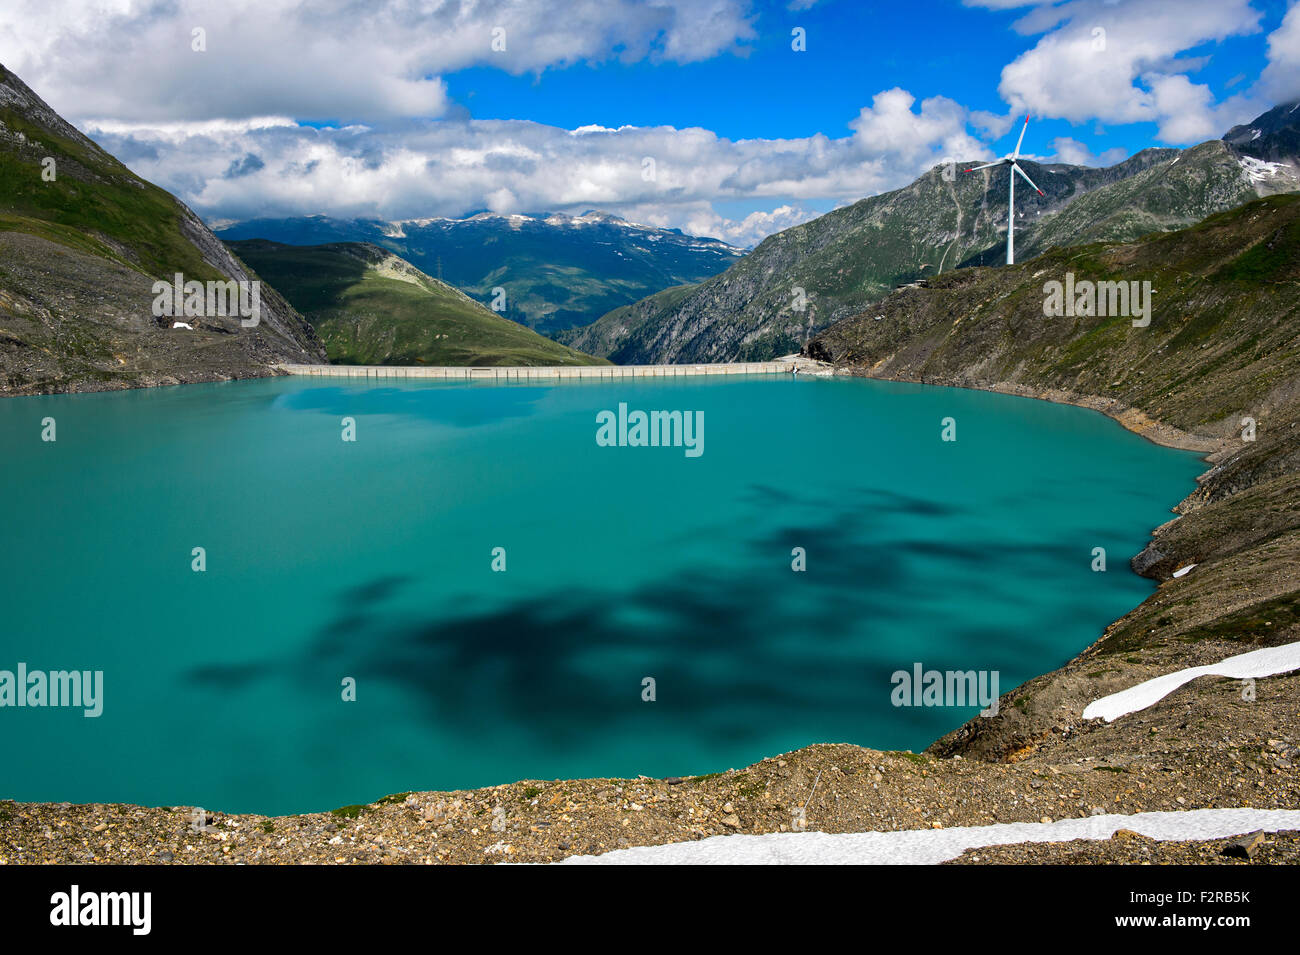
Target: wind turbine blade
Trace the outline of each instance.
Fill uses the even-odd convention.
[[[1027,114],[1024,123],[1017,145],[1013,154],[1013,159],[1019,156],[1022,143],[1026,132],[1029,119]]]
[[[998,166],[1002,164],[1007,160],[999,160],[994,162],[974,167],[968,168],[965,172],[972,172]]]
[[[1012,163],[1014,171],[1019,173],[1040,195],[1046,195],[1030,178],[1019,165],[1018,163]]]

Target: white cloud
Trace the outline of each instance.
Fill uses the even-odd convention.
[[[815,199],[848,200],[899,187],[949,155],[963,160],[989,157],[989,150],[965,130],[965,111],[949,100],[927,100],[915,111],[910,93],[895,89],[881,94],[851,124],[855,134],[835,140],[821,135],[790,139],[727,140],[700,128],[642,127],[564,129],[526,121],[406,120],[373,127],[312,128],[271,119],[242,123],[126,123],[120,120],[87,122],[87,131],[140,175],[173,191],[204,216],[223,219],[317,214],[393,219],[462,214],[477,207],[507,212],[606,210],[634,219],[749,245],[771,232],[813,217],[798,202]],[[774,207],[735,221],[714,213],[712,202],[772,198]],[[647,156],[653,159],[654,177],[643,176]]]
[[[739,221],[717,215],[709,205],[702,204],[698,213],[689,217],[683,230],[692,234],[714,236],[739,247],[748,248],[756,245],[768,236],[816,218],[820,214],[799,206],[783,204],[770,210],[760,210],[752,212]]]
[[[211,219],[324,213],[399,218],[460,214],[481,207],[503,212],[598,209],[745,244],[812,216],[800,205],[813,199],[841,203],[900,186],[939,162],[989,159],[986,141],[1003,137],[1025,112],[1083,123],[1155,122],[1164,142],[1188,143],[1210,138],[1263,110],[1251,91],[1217,103],[1211,89],[1189,77],[1205,61],[1181,55],[1208,42],[1259,30],[1260,15],[1245,0],[964,0],[969,6],[1022,11],[1014,26],[1035,44],[1003,69],[1000,87],[1008,112],[971,111],[944,95],[918,100],[904,88],[882,90],[850,121],[850,136],[728,140],[701,128],[584,126],[571,130],[524,121],[476,121],[448,100],[442,76],[466,67],[489,64],[515,74],[605,60],[690,62],[744,49],[756,36],[751,0],[228,0],[4,0],[11,13],[0,26],[0,58],[57,108],[144,176],[172,190]],[[1269,86],[1300,91],[1300,14],[1293,8],[1270,39]],[[1051,144],[1058,161],[1103,165],[1121,158],[1119,149],[1094,155],[1080,141],[1061,136]],[[735,220],[719,214],[714,204],[733,199],[770,201],[770,207]],[[207,52],[191,50],[191,30],[206,29]],[[655,159],[655,178],[643,178],[645,157]],[[786,9],[807,9],[812,0],[794,0]],[[497,27],[506,49],[491,48]]]
[[[1017,22],[1017,29],[1030,35],[1044,33],[1036,45],[1004,68],[999,89],[1004,99],[1016,109],[1077,122],[1098,121],[1105,123],[1156,122],[1163,142],[1191,143],[1221,135],[1229,126],[1260,111],[1260,102],[1242,95],[1216,105],[1209,86],[1194,83],[1185,75],[1205,61],[1179,59],[1180,54],[1207,42],[1258,32],[1261,15],[1245,0],[1179,0],[1175,5],[1162,0],[1075,0],[1059,6],[1036,6]]]
[[[861,110],[860,115],[850,123],[856,138],[877,155],[893,159],[914,167],[925,168],[937,164],[942,158],[963,159],[983,155],[985,148],[982,143],[968,133],[967,127],[972,115],[958,103],[945,97],[934,97],[924,100],[919,111],[912,111],[916,99],[906,90],[895,88],[874,95],[872,106]]]
[[[1289,102],[1300,97],[1300,6],[1293,5],[1286,13],[1280,26],[1268,38],[1268,65],[1261,76],[1260,87],[1277,102]]]
[[[72,121],[103,115],[125,120],[189,120],[286,113],[302,120],[440,116],[450,108],[442,75],[473,65],[490,65],[518,74],[587,61],[625,60],[691,62],[740,48],[755,37],[748,0],[427,0],[419,3],[352,0],[174,0],[165,4],[140,0],[6,0],[6,15],[0,27],[0,59]],[[193,50],[193,30],[205,30],[206,52]],[[493,49],[494,36],[505,49]]]
[[[1069,137],[1059,137],[1052,140],[1049,145],[1054,154],[1053,158],[1040,161],[1055,162],[1094,167],[1105,167],[1121,161],[1127,157],[1127,150],[1118,147],[1105,151],[1095,156],[1085,144]]]

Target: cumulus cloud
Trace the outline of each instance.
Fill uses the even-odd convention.
[[[1264,91],[1277,102],[1289,102],[1300,98],[1300,6],[1292,5],[1285,15],[1281,24],[1268,38],[1268,64],[1262,75],[1260,84]]]
[[[1104,151],[1099,155],[1094,155],[1085,144],[1069,137],[1057,137],[1049,144],[1054,154],[1053,158],[1041,161],[1096,167],[1105,167],[1121,161],[1127,157],[1127,151],[1119,147]]]
[[[1162,141],[1181,145],[1220,135],[1229,126],[1260,112],[1260,101],[1242,94],[1217,105],[1209,86],[1193,83],[1186,74],[1200,66],[1200,61],[1179,59],[1179,55],[1204,43],[1259,32],[1261,15],[1247,0],[1182,0],[1172,5],[1164,0],[1072,0],[1064,5],[1035,5],[1015,24],[1026,35],[1043,34],[1035,46],[1004,67],[999,91],[1014,108],[1074,122],[1097,121],[1105,123],[1156,122]]]
[[[238,118],[256,114],[285,113],[301,120],[366,119],[443,115],[450,108],[442,75],[470,66],[489,65],[517,74],[609,59],[691,62],[741,48],[756,36],[746,0],[430,0],[418,3],[353,0],[173,0],[163,3],[140,0],[7,0],[5,23],[0,26],[0,60],[20,75],[62,113],[74,120],[97,116],[139,121]],[[204,50],[195,50],[199,29]]]
[[[906,90],[895,88],[874,95],[872,107],[862,109],[859,116],[849,124],[863,147],[883,159],[891,159],[913,167],[929,167],[946,158],[961,159],[984,154],[985,146],[967,132],[967,125],[971,118],[970,112],[953,100],[941,96],[924,99],[919,110],[912,110],[916,99]]]
[[[497,212],[580,211],[596,207],[635,219],[749,245],[768,233],[812,217],[797,200],[856,198],[903,185],[948,154],[968,160],[988,157],[989,150],[964,130],[965,111],[950,101],[927,100],[914,110],[911,95],[897,89],[882,94],[853,121],[854,135],[833,139],[819,135],[804,138],[729,140],[700,128],[642,127],[564,129],[527,121],[487,120],[408,120],[376,126],[356,125],[317,128],[269,118],[241,123],[127,123],[120,120],[89,122],[86,130],[140,174],[177,193],[203,215],[217,220],[316,214],[394,219],[460,214],[483,207]],[[715,214],[710,204],[722,200],[772,198],[774,207],[736,221]]]
[[[714,236],[739,247],[748,248],[755,246],[768,236],[816,218],[820,214],[797,205],[783,204],[772,209],[751,212],[742,219],[735,220],[717,215],[710,206],[704,204],[697,214],[688,217],[684,231],[694,234]]]

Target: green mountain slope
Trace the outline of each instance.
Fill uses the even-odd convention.
[[[741,257],[742,251],[717,240],[631,223],[612,215],[592,211],[582,215],[501,215],[482,213],[463,219],[433,218],[387,222],[373,219],[342,220],[319,216],[282,219],[256,219],[225,227],[217,233],[226,240],[260,238],[298,245],[313,245],[347,241],[372,243],[388,250],[489,305],[499,289],[505,290],[505,317],[547,334],[591,323],[609,311],[667,287],[697,282],[722,271]]]
[[[330,361],[347,364],[448,365],[567,365],[604,363],[544,337],[493,312],[457,290],[424,274],[402,259],[376,246],[363,243],[342,243],[318,246],[292,246],[261,240],[230,242],[235,253],[275,286],[308,318],[325,344]]]
[[[61,118],[13,74],[0,66],[0,279],[0,393],[88,390],[261,375],[277,362],[319,360],[324,354],[307,323],[271,288],[262,287],[259,326],[242,328],[239,318],[214,317],[191,320],[192,329],[172,329],[172,321],[153,315],[154,279],[170,280],[179,272],[189,281],[254,280],[191,210],[168,193],[140,179]]]
[[[811,335],[886,295],[892,288],[959,267],[1000,264],[1005,260],[1007,205],[1005,168],[965,174],[952,168],[936,167],[905,188],[869,198],[773,236],[725,272],[702,283],[669,309],[649,302],[642,310],[653,314],[648,320],[627,328],[619,316],[604,317],[581,337],[570,338],[617,362],[685,362],[763,359],[798,350]],[[1149,233],[1177,229],[1254,198],[1300,188],[1293,165],[1255,160],[1227,141],[1215,140],[1186,150],[1148,149],[1115,166],[1103,169],[1023,161],[1024,168],[1046,194],[1017,191],[1017,256],[1023,259],[1054,247],[1101,241],[1128,241]],[[1289,143],[1278,121],[1272,122],[1269,143]]]
[[[635,302],[613,310],[591,325],[555,332],[555,339],[589,354],[609,355],[617,351],[622,343],[633,337],[642,327],[652,327],[696,289],[697,285],[680,285],[661,291]]]
[[[1097,396],[1144,412],[1185,431],[1225,436],[1235,432],[1240,416],[1255,415],[1289,395],[1290,381],[1300,379],[1300,195],[1283,195],[1255,201],[1176,232],[1154,235],[1128,245],[1095,244],[1053,251],[1010,267],[967,269],[937,277],[900,291],[819,335],[807,346],[810,355],[870,369],[873,375],[1009,390],[1059,390]],[[1049,317],[1044,314],[1045,283],[1064,280],[1068,272],[1081,281],[1150,282],[1153,294],[1150,326],[1134,328],[1131,317]]]
[[[798,350],[811,334],[888,293],[898,285],[976,261],[1005,247],[1007,173],[990,171],[967,175],[950,167],[936,167],[905,188],[871,197],[770,237],[725,272],[702,283],[681,302],[621,337],[596,329],[591,337],[614,342],[607,355],[617,362],[686,362],[764,359]],[[1046,193],[1042,197],[1022,189],[1018,202],[1020,242],[1026,242],[1033,224],[1064,209],[1076,198],[1176,157],[1177,150],[1148,150],[1109,170],[1024,162],[1027,171]]]

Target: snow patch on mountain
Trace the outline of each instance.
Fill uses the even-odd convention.
[[[1269,162],[1242,155],[1237,159],[1246,174],[1253,182],[1264,182],[1284,174],[1286,164],[1278,162]]]

